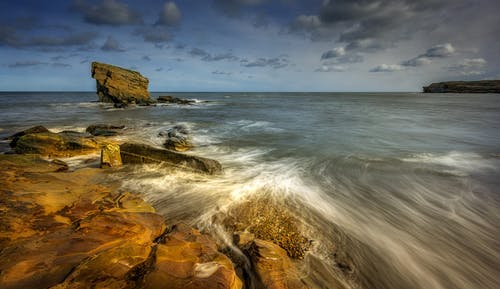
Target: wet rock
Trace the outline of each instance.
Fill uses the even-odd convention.
[[[101,151],[101,159],[100,166],[101,168],[108,167],[117,167],[122,165],[122,162],[120,152],[120,146],[117,144],[107,143],[109,144],[104,145]]]
[[[170,103],[175,104],[188,105],[194,103],[195,103],[195,101],[186,99],[182,99],[170,96],[159,96],[157,100],[158,103]]]
[[[254,198],[240,203],[229,209],[229,211],[218,216],[221,220],[215,222],[220,222],[232,233],[246,231],[253,234],[256,238],[273,242],[283,248],[291,258],[302,259],[312,243],[301,233],[299,220],[282,204],[278,204],[271,199],[265,198]]]
[[[88,127],[87,126],[86,132],[94,136],[113,136],[117,134],[118,134],[117,130],[121,130],[125,127],[124,125],[118,126],[102,124],[95,124],[97,125],[92,125]]]
[[[206,158],[184,154],[168,150],[155,148],[144,144],[130,143],[126,143],[121,145],[120,144],[121,157],[124,164],[160,163],[164,163],[177,168],[186,169],[209,174],[216,174],[222,172],[222,167],[218,161]]]
[[[307,288],[301,280],[297,270],[287,255],[287,252],[277,245],[271,242],[255,239],[243,250],[250,258],[254,269],[263,288],[272,289],[305,289]]]
[[[189,133],[188,128],[183,125],[177,125],[164,132],[160,132],[158,136],[166,136],[166,140],[164,144],[163,144],[166,149],[177,151],[187,151],[193,147]]]
[[[214,241],[209,237],[183,224],[180,224],[175,226],[171,232],[166,235],[164,242],[157,245],[154,264],[144,279],[143,288],[164,288],[167,283],[169,288],[198,289],[220,289],[224,288],[233,289],[237,289],[242,288],[242,282],[238,277],[230,260],[224,255],[217,251],[217,247]]]
[[[65,157],[77,155],[93,153],[100,149],[100,143],[95,139],[86,137],[85,135],[77,132],[64,132],[60,133],[46,132],[40,132],[42,133],[28,134],[20,137],[17,141],[14,149],[17,154],[38,154],[56,157],[63,156]]]
[[[91,69],[92,78],[96,79],[96,83],[97,93],[101,102],[109,102],[121,104],[146,104],[150,102],[150,98],[148,90],[148,86],[149,80],[143,76],[138,72],[111,65],[97,62],[93,62]]]
[[[11,140],[10,144],[9,144],[11,148],[15,147],[19,138],[25,135],[32,134],[47,132],[49,132],[50,131],[46,128],[42,126],[36,126],[17,133],[7,138],[9,140]]]

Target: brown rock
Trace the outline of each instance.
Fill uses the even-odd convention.
[[[187,99],[183,99],[175,97],[169,96],[160,96],[157,98],[157,102],[162,103],[170,103],[177,104],[188,105],[194,103],[195,101]]]
[[[206,158],[184,154],[168,150],[155,148],[144,144],[128,143],[120,145],[121,157],[124,164],[131,163],[131,164],[152,163],[165,163],[181,169],[186,169],[209,174],[216,174],[222,172],[222,167],[218,161]]]
[[[150,98],[148,90],[148,86],[149,80],[143,76],[138,72],[111,65],[97,62],[93,62],[91,70],[92,78],[96,79],[96,83],[97,93],[101,102],[107,102],[129,104],[146,104],[150,102]]]
[[[42,126],[36,126],[17,133],[7,138],[11,140],[10,144],[10,147],[15,147],[19,138],[25,135],[30,134],[40,133],[44,132],[48,132],[50,131],[46,128]]]
[[[106,167],[114,167],[121,166],[122,162],[120,152],[120,145],[116,144],[109,143],[104,145],[101,151],[101,168]]]
[[[264,288],[271,289],[305,289],[307,288],[301,280],[295,267],[288,257],[286,251],[277,245],[271,242],[255,239],[250,245],[246,252],[249,256],[253,265],[255,271]]]
[[[71,132],[51,133],[53,132],[40,132],[42,133],[27,134],[19,138],[14,149],[17,154],[38,154],[58,157],[62,156],[64,157],[82,154],[87,154],[98,151],[100,148],[99,142],[92,138],[88,138],[83,134]]]
[[[158,135],[167,137],[163,145],[167,149],[181,152],[189,150],[193,147],[189,133],[188,129],[182,125],[176,125],[166,131],[166,133],[162,132]]]
[[[100,124],[95,124],[97,125],[92,125],[88,127],[87,126],[86,132],[87,132],[94,136],[113,136],[119,133],[115,130],[120,130],[126,127],[123,125],[119,126]]]
[[[166,236],[164,244],[158,244],[156,254],[156,260],[151,272],[144,278],[144,288],[172,288],[193,289],[197,288],[202,289],[238,289],[242,288],[242,282],[237,276],[230,260],[224,255],[218,252],[215,242],[209,237],[183,224],[179,224]]]

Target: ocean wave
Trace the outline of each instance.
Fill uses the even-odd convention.
[[[401,158],[402,161],[413,163],[430,164],[437,165],[465,172],[474,172],[484,170],[492,170],[498,168],[498,160],[472,152],[466,152],[452,151],[447,153],[426,153],[414,154],[408,157]]]

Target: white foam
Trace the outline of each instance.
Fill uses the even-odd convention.
[[[417,154],[401,159],[402,161],[419,163],[441,165],[455,170],[467,172],[471,172],[490,169],[495,169],[497,161],[493,159],[488,159],[476,153],[468,152],[451,151],[447,153],[442,154],[430,153],[423,153]]]

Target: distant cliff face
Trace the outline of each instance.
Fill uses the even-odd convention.
[[[96,83],[97,93],[101,102],[108,102],[124,104],[131,104],[135,103],[139,104],[148,103],[150,99],[148,88],[149,80],[143,76],[138,72],[103,63],[93,62],[91,68],[92,78],[96,79]]]
[[[428,93],[500,93],[500,80],[485,80],[481,81],[454,81],[448,82],[432,83],[431,85],[423,87],[423,92]]]

